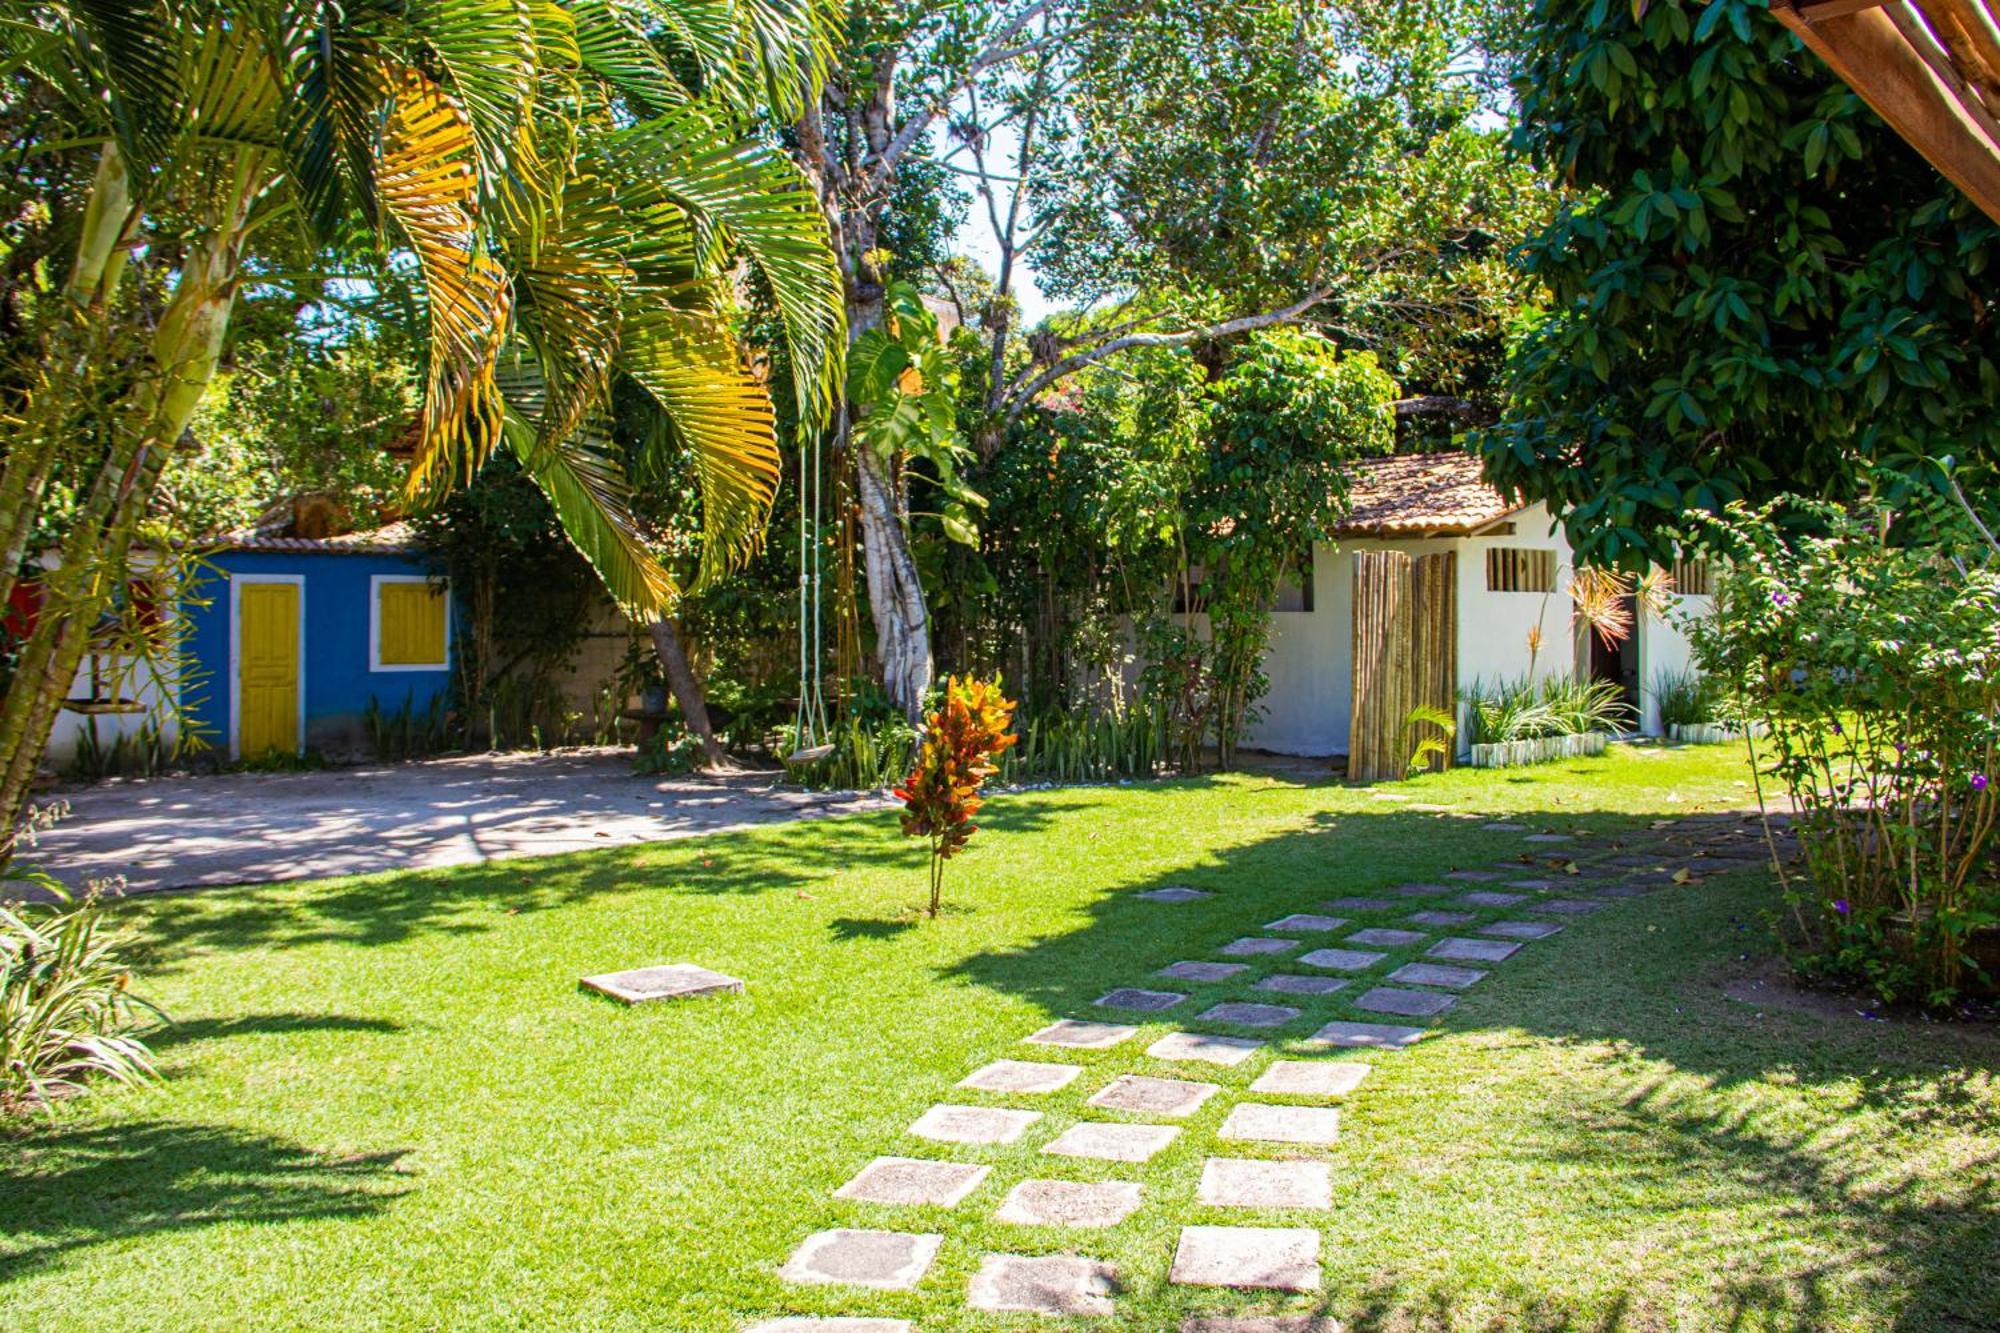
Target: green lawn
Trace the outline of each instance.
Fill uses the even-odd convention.
[[[1183,1223],[1246,1220],[1194,1206],[1194,1181],[1231,1096],[1212,1100],[1152,1164],[1128,1167],[1042,1157],[1035,1152],[1136,1049],[1036,1055],[1105,1067],[1034,1105],[1050,1114],[1017,1148],[955,1149],[904,1137],[903,1128],[936,1100],[983,1100],[951,1085],[1055,1015],[1316,901],[1489,862],[1519,839],[1380,797],[1385,790],[1478,813],[1531,812],[1538,826],[1619,830],[1748,798],[1740,752],[1644,750],[1510,774],[1459,773],[1374,791],[1259,776],[999,795],[971,852],[951,867],[943,920],[913,923],[921,863],[885,815],[500,866],[139,901],[125,908],[144,936],[143,989],[178,1021],[157,1043],[170,1075],[159,1087],[108,1093],[0,1137],[0,1323],[11,1328],[367,1327],[735,1330],[751,1317],[787,1311],[914,1316],[923,1331],[1063,1326],[965,1313],[964,1289],[982,1254],[1075,1251],[1118,1265],[1120,1316],[1076,1325],[1167,1331],[1188,1311],[1313,1310],[1314,1302],[1169,1287],[1165,1270]],[[1979,1033],[1749,1007],[1720,989],[1767,954],[1772,888],[1758,872],[1615,905],[1498,965],[1417,1049],[1371,1056],[1375,1074],[1348,1100],[1331,1212],[1278,1219],[1323,1228],[1324,1307],[1359,1327],[1964,1329],[2000,1327],[1997,1045]],[[809,1232],[839,1224],[943,1231],[942,1258],[915,1294],[788,1287],[776,1268]],[[1028,1175],[1143,1179],[1147,1206],[1106,1233],[1025,1232],[990,1221],[1000,1195]],[[993,1176],[957,1210],[893,1211],[832,1200],[830,1192],[879,1152],[992,1161]],[[698,961],[747,978],[743,998],[630,1011],[576,991],[578,974],[669,959]],[[1135,901],[1131,891],[1168,882],[1216,889],[1214,900],[1175,907]],[[1240,1090],[1266,1061],[1196,1075]],[[1359,1016],[1340,1002],[1361,988],[1310,1003],[1309,1019]],[[1196,998],[1242,994],[1256,972]]]

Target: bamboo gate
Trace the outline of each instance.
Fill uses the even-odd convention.
[[[1424,706],[1455,713],[1457,662],[1456,555],[1450,552],[1414,557],[1399,551],[1356,552],[1353,606],[1352,698],[1348,764],[1349,780],[1371,782],[1404,777],[1416,745],[1435,724],[1410,722],[1411,711]],[[1449,757],[1433,757],[1433,766],[1448,765]]]

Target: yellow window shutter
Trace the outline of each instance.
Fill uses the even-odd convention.
[[[442,666],[446,660],[446,591],[443,585],[426,582],[389,582],[378,585],[380,663],[384,666]]]

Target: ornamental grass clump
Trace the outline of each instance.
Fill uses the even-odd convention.
[[[1698,662],[1745,713],[1768,727],[1768,742],[1755,744],[1760,776],[1791,796],[1805,867],[1803,878],[1787,878],[1790,944],[1802,974],[1868,990],[1880,998],[1944,1009],[1970,990],[1994,990],[2000,974],[2000,876],[1995,867],[2000,718],[2000,554],[1952,509],[1857,513],[1791,499],[1755,511],[1736,507],[1709,534],[1727,553],[1712,618],[1690,625]]]
[[[984,681],[954,676],[947,680],[939,707],[928,716],[915,766],[894,794],[906,804],[900,820],[904,836],[928,838],[930,846],[928,915],[935,918],[940,910],[944,863],[963,850],[978,827],[971,821],[983,804],[980,793],[986,779],[998,770],[992,760],[1018,738],[1008,730],[1016,705],[1001,693],[998,679]]]

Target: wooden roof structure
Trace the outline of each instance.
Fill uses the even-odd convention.
[[[1504,497],[1483,478],[1481,459],[1472,454],[1455,451],[1405,455],[1359,460],[1349,469],[1349,511],[1332,527],[1332,535],[1341,538],[1380,538],[1473,535],[1526,507]]]
[[[1892,127],[1994,220],[2000,223],[2000,0],[1772,0],[1771,11]]]

